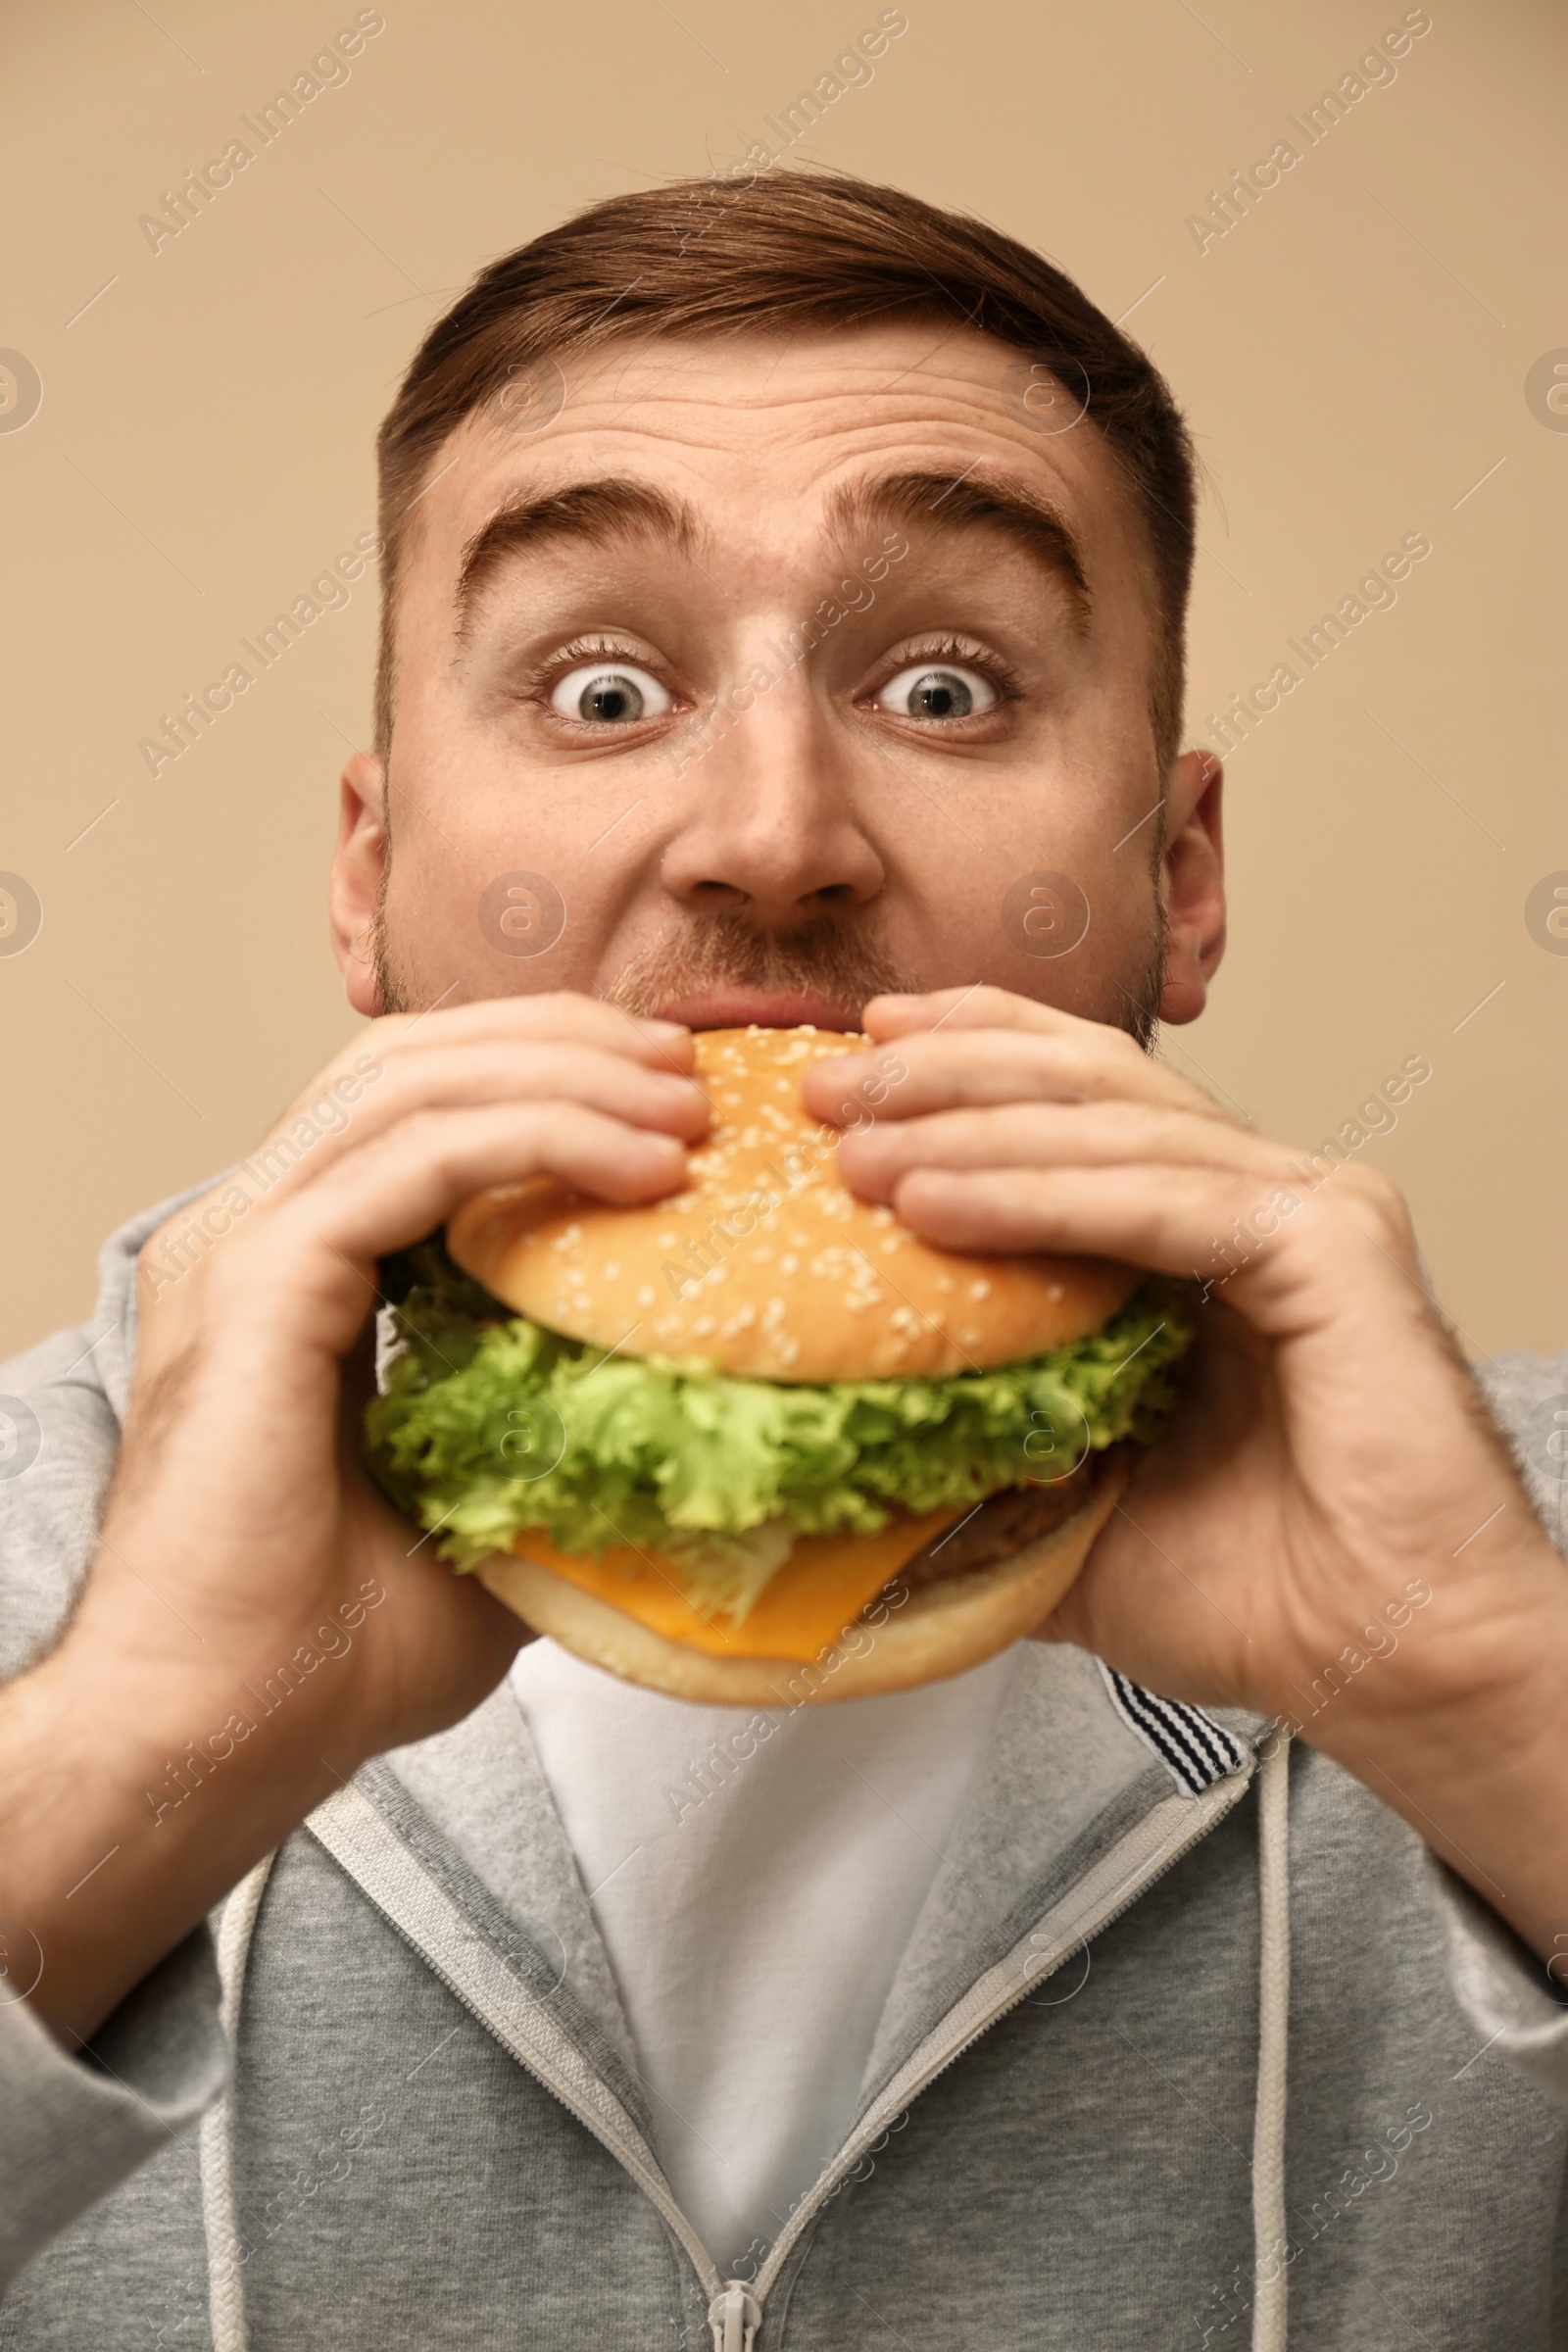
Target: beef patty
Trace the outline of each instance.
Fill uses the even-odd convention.
[[[1085,1505],[1109,1457],[1122,1449],[1113,1447],[1091,1453],[1079,1467],[1060,1481],[1003,1490],[994,1494],[916,1552],[883,1591],[907,1592],[993,1567],[1059,1527]]]

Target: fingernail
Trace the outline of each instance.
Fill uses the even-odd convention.
[[[641,1020],[640,1025],[645,1033],[655,1038],[672,1040],[688,1034],[686,1026],[680,1023],[660,1018],[649,1018]]]

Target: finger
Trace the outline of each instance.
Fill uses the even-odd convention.
[[[1070,1031],[1054,1034],[990,1030],[913,1034],[900,1041],[898,1049],[824,1057],[808,1066],[802,1084],[807,1108],[831,1124],[862,1126],[869,1110],[878,1119],[902,1120],[959,1105],[1001,1103],[1032,1100],[1079,1102],[1123,1098],[1200,1113],[1211,1120],[1224,1116],[1209,1100],[1174,1073],[1150,1059],[1125,1034],[1097,1024],[1077,1023]]]
[[[471,1045],[424,1045],[386,1059],[383,1074],[337,1129],[326,1135],[314,1163],[320,1167],[387,1132],[412,1112],[537,1101],[569,1101],[636,1126],[694,1141],[708,1130],[708,1101],[696,1081],[592,1047],[500,1037]]]
[[[937,1246],[967,1250],[1022,1251],[1040,1250],[1101,1256],[1216,1285],[1250,1321],[1273,1334],[1328,1330],[1337,1314],[1363,1315],[1369,1298],[1378,1296],[1417,1320],[1428,1312],[1406,1225],[1365,1187],[1321,1188],[1200,1166],[1163,1165],[959,1171],[916,1167],[894,1186],[889,1200],[901,1221]]]
[[[1229,1123],[1168,1106],[1113,1102],[1084,1105],[1014,1103],[979,1109],[940,1111],[897,1124],[878,1122],[842,1139],[836,1161],[845,1183],[863,1199],[888,1201],[904,1177],[918,1168],[963,1171],[1125,1166],[1205,1167],[1263,1187],[1290,1182],[1288,1163],[1278,1147]]]
[[[673,1058],[684,1070],[692,1067],[692,1033],[683,1024],[635,1016],[623,1008],[578,991],[555,991],[438,1005],[420,1013],[384,1015],[370,1024],[368,1034],[391,1051],[414,1041],[465,1042],[495,1037],[540,1038],[590,1046],[661,1066],[668,1066]]]
[[[347,1107],[336,1104],[329,1090],[303,1102],[300,1118],[284,1124],[252,1158],[270,1175],[281,1162],[295,1186],[315,1181],[347,1152],[366,1147],[418,1109],[478,1107],[488,1102],[571,1100],[637,1126],[695,1142],[706,1132],[710,1117],[707,1099],[695,1080],[582,1045],[500,1037],[471,1043],[422,1045],[386,1058],[375,1074],[366,1073],[362,1098]]]
[[[269,1221],[248,1220],[207,1260],[215,1326],[253,1315],[258,1298],[266,1302],[269,1326],[292,1342],[315,1341],[338,1357],[350,1347],[374,1303],[373,1272],[377,1259],[426,1237],[462,1202],[487,1187],[547,1174],[590,1196],[624,1205],[663,1198],[685,1183],[685,1152],[677,1139],[634,1128],[575,1102],[553,1101],[415,1112],[369,1146],[346,1154],[312,1187],[294,1194]]]
[[[561,991],[538,996],[483,1000],[467,1004],[442,1005],[421,1013],[387,1015],[370,1022],[332,1060],[285,1114],[285,1121],[342,1076],[356,1072],[367,1058],[380,1065],[409,1053],[447,1050],[464,1044],[549,1043],[575,1045],[677,1074],[688,1074],[695,1064],[691,1033],[680,1024],[639,1020],[622,1009],[576,992]]]
[[[879,1041],[904,1037],[925,1030],[994,1028],[1055,1035],[1077,1028],[1092,1030],[1102,1026],[994,985],[982,983],[926,993],[888,993],[871,999],[862,1010],[861,1024],[866,1034]]]
[[[1008,1250],[1048,1250],[1107,1256],[1171,1273],[1187,1273],[1206,1254],[1211,1237],[1225,1228],[1227,1204],[1240,1195],[1201,1169],[1155,1170],[1124,1165],[1111,1168],[996,1169],[970,1171],[917,1168],[896,1181],[889,1199],[901,1220],[926,1239],[948,1248]]]

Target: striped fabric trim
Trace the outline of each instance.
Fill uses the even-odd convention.
[[[1124,1724],[1167,1768],[1184,1792],[1196,1795],[1244,1766],[1247,1752],[1236,1740],[1200,1707],[1160,1696],[1137,1685],[1100,1659],[1100,1668],[1112,1703]]]

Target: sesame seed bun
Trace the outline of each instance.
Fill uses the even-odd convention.
[[[697,1074],[713,1106],[710,1134],[689,1156],[687,1189],[651,1206],[615,1206],[586,1199],[549,1180],[493,1189],[464,1205],[449,1222],[446,1247],[457,1263],[515,1311],[563,1335],[631,1354],[705,1359],[728,1374],[793,1384],[883,1377],[942,1377],[1017,1361],[1098,1331],[1140,1281],[1135,1270],[1099,1259],[1034,1254],[1000,1257],[936,1250],[900,1224],[889,1207],[861,1202],[839,1181],[833,1152],[841,1130],[809,1120],[801,1102],[801,1078],[810,1059],[854,1050],[869,1040],[807,1027],[773,1031],[752,1027],[696,1034]],[[875,1116],[874,1104],[856,1102],[853,1123]]]

